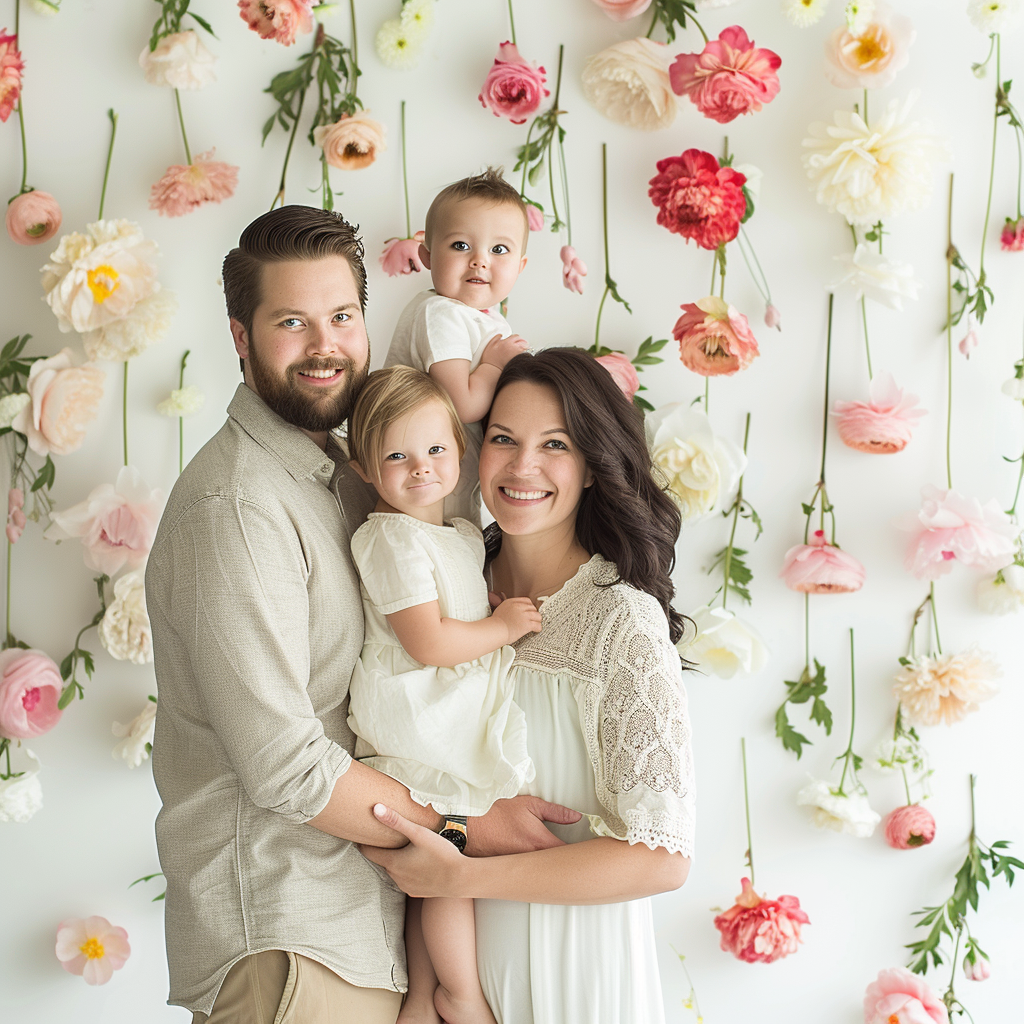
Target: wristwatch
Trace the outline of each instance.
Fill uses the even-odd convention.
[[[467,828],[467,816],[449,814],[444,816],[438,834],[443,838],[452,843],[464,855],[468,839]]]

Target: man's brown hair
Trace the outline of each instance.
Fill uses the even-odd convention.
[[[503,178],[503,167],[488,167],[483,173],[462,179],[447,186],[437,194],[427,211],[425,222],[425,245],[429,249],[436,222],[443,206],[450,202],[461,202],[473,199],[479,199],[494,205],[509,205],[517,207],[522,213],[524,221],[524,253],[529,232],[529,224],[526,204],[517,189]]]

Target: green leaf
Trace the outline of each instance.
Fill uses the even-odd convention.
[[[62,680],[67,681],[71,674],[74,657],[75,657],[74,652],[67,655],[62,661],[60,665],[60,671]]]
[[[535,186],[540,179],[546,168],[546,161],[542,158],[528,171],[528,180],[531,186]]]
[[[650,403],[638,395],[636,393],[633,398],[633,404],[645,412],[649,412],[654,411],[654,406]]]
[[[827,735],[831,734],[833,722],[832,714],[825,701],[818,697],[814,697],[810,716],[811,720],[824,727]],[[859,765],[855,763],[855,768],[859,769]]]
[[[217,38],[210,24],[203,18],[191,11],[186,12],[206,31],[215,38]]]
[[[775,718],[776,736],[781,739],[785,749],[793,751],[799,759],[802,755],[803,745],[811,745],[811,741],[790,726],[786,710],[786,706],[784,702],[777,710]]]

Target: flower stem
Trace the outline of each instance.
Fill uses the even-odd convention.
[[[688,11],[686,16],[694,23],[703,38],[705,45],[709,42],[709,37],[701,25],[693,15],[693,14]]]
[[[952,221],[954,176],[951,171],[950,175],[947,220],[947,250],[946,254],[947,272],[947,320],[946,324],[947,342],[947,410],[946,439],[946,459],[947,487],[952,490],[951,451],[951,435],[953,384],[952,330],[952,271],[955,252],[952,241]],[[979,280],[979,290],[981,285],[982,276]]]
[[[118,116],[111,107],[108,111],[108,117],[111,123],[111,133],[106,162],[100,199],[98,220],[102,220],[105,202],[105,198],[116,134],[118,120]]]
[[[755,872],[753,855],[752,834],[750,819],[750,810],[745,739],[741,736],[741,745],[743,768],[745,811],[748,844],[747,853],[747,862],[750,868],[750,880],[752,888],[755,883]]]
[[[853,754],[853,746],[855,723],[855,670],[854,647],[854,630],[850,627],[850,653],[851,675],[851,725],[848,745],[843,755],[844,765],[838,789],[840,794],[844,792],[843,788],[846,776]],[[854,782],[856,778],[854,773]]]
[[[969,775],[970,793],[971,817],[971,830],[969,838],[969,842],[972,846],[976,840],[976,820],[975,797],[975,791],[976,777],[973,773]]]
[[[913,801],[910,790],[905,767],[901,764],[900,768],[905,788],[907,799],[907,806],[913,805]]]
[[[755,286],[767,304],[771,304],[771,294],[767,279],[758,259],[756,252],[742,225],[738,237],[739,249]],[[757,274],[753,271],[756,265]]]
[[[651,38],[658,21],[659,9],[655,6],[653,10],[653,15],[651,23],[646,34],[646,38]]]
[[[407,231],[407,238],[412,238],[407,172],[406,131],[405,110],[406,104],[404,100],[401,103],[401,113],[400,117],[401,133],[402,168],[406,223]]]
[[[517,44],[516,37],[512,0],[507,0],[511,37],[511,42],[515,45]]]
[[[869,119],[868,98],[868,92],[866,88],[863,91],[863,109],[862,114],[865,124],[867,124]]]
[[[734,512],[731,530],[724,561],[724,574],[722,608],[725,609],[727,600],[735,535],[743,499],[743,476],[741,475],[733,508]],[[748,411],[746,418],[745,431],[743,447],[744,454],[746,456],[749,433],[751,415]],[[705,412],[707,404],[707,399],[705,395]],[[708,378],[705,378],[707,387]]]
[[[128,373],[129,361],[125,360],[123,364],[123,394],[122,413],[124,465],[127,466],[129,462],[128,455],[128,424],[127,405],[128,383]]]
[[[179,416],[179,476],[183,470],[183,452],[184,448],[183,433],[183,423],[184,417]],[[181,360],[179,376],[179,390],[183,389],[184,385],[184,373],[190,350],[185,350]]]
[[[934,587],[934,582],[930,583],[929,598],[932,622],[935,638],[936,649],[938,654],[942,654],[941,640],[939,632],[939,628],[935,598]]]
[[[284,206],[286,175],[305,99],[311,81],[303,89],[299,98],[299,102],[286,150],[278,191],[273,200],[270,209],[273,210],[279,202]],[[315,54],[323,42],[325,31],[322,23],[319,24],[315,33],[311,54]]]
[[[601,318],[604,305],[610,290],[609,280],[610,276],[610,266],[608,236],[607,175],[606,143],[602,143],[602,201],[603,235],[605,270],[605,288],[600,301],[596,321],[594,351],[599,352],[599,337]]]
[[[804,622],[805,670],[809,670],[810,663],[809,642],[810,625],[809,618],[809,594],[805,593],[804,598]]]
[[[866,298],[862,295],[860,300],[865,348],[869,376],[869,380],[873,379],[873,374],[870,347],[868,324],[866,310]],[[855,225],[849,224],[855,248],[859,244]]]
[[[23,107],[23,101],[24,81],[19,94],[17,107],[19,120],[22,154],[23,172],[19,190],[19,194],[30,191],[27,187],[27,148]],[[15,29],[14,34],[20,51],[21,46],[20,35],[20,0],[15,0],[15,17],[14,21]]]
[[[192,159],[184,122],[179,90],[175,87],[174,93],[180,127],[186,156],[187,165],[192,165]]]
[[[709,377],[705,377],[704,399],[703,397],[705,415],[709,415]]]
[[[829,292],[826,358],[824,400],[823,429],[821,464],[819,477],[820,485],[824,488],[825,476],[829,403],[831,343],[833,308],[834,294]],[[825,501],[823,495],[823,513]]]
[[[351,29],[351,52],[353,71],[354,73],[351,80],[352,94],[353,99],[357,99],[358,85],[358,79],[360,75],[358,60],[358,44],[355,5],[354,0],[349,0]]]
[[[1000,98],[1002,90],[1001,73],[1001,41],[999,33],[995,33],[996,69],[996,99],[993,126],[991,160],[985,216],[984,218],[978,276],[979,287],[985,283],[985,274],[984,263],[987,234],[990,217],[993,194],[997,139],[998,133],[998,119],[1000,112]]]
[[[5,636],[2,648],[5,649],[9,646],[12,638],[11,631],[11,605],[12,583],[12,553],[13,545],[8,538],[6,552],[6,621]]]
[[[718,261],[720,269],[719,290],[719,298],[724,300],[724,296],[726,272],[726,264],[725,245],[723,242],[718,248],[716,252],[716,260]]]

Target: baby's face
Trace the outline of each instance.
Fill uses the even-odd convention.
[[[482,310],[496,305],[507,297],[527,261],[523,253],[526,226],[522,211],[510,204],[496,205],[477,199],[445,203],[434,229],[428,256],[424,261],[430,269],[433,286],[437,293]]]

